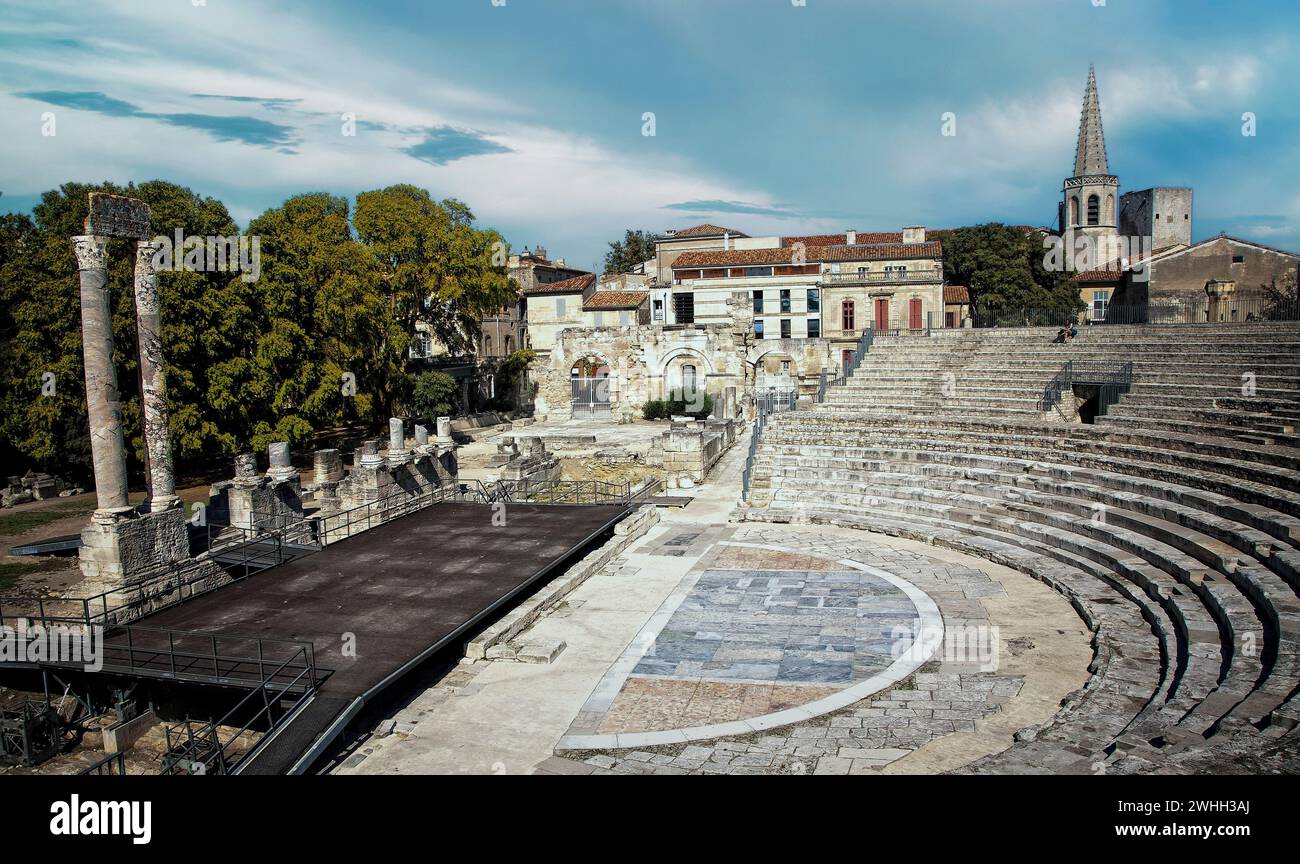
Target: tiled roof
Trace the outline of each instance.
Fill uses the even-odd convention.
[[[945,304],[959,304],[963,303],[968,304],[971,302],[967,286],[955,285],[946,285],[944,288],[944,300]]]
[[[927,258],[942,258],[942,246],[940,241],[934,240],[921,243],[906,244],[900,243],[865,244],[811,248],[807,249],[807,258],[811,261],[843,261]]]
[[[1071,281],[1078,283],[1100,283],[1117,282],[1123,280],[1123,271],[1119,269],[1101,269],[1081,272],[1073,277]]]
[[[782,241],[782,246],[791,246],[800,241],[809,247],[816,246],[820,247],[824,246],[845,245],[847,231],[836,234],[811,235],[784,237]],[[901,243],[903,239],[903,234],[900,230],[896,232],[857,232],[856,239],[858,244]]]
[[[790,248],[773,249],[770,248],[722,251],[697,251],[687,252],[677,257],[673,264],[674,269],[708,266],[754,266],[791,263],[795,251]]]
[[[523,293],[527,296],[550,294],[578,294],[582,293],[595,282],[596,275],[589,273],[581,276],[561,281],[536,285],[526,289]]]
[[[918,244],[889,243],[848,246],[810,246],[805,251],[805,259],[808,263],[925,258],[941,258],[943,248],[938,240]],[[675,259],[673,269],[691,269],[703,267],[740,266],[761,266],[793,263],[794,250],[791,246],[778,249],[765,249],[687,252]]]
[[[637,309],[649,296],[648,292],[642,291],[610,291],[598,291],[591,295],[584,304],[584,310],[610,309]]]
[[[694,238],[720,236],[728,234],[733,237],[748,238],[747,234],[728,228],[706,223],[677,231],[662,238],[668,240],[686,238]]]

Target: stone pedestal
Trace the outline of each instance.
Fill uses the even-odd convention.
[[[114,512],[96,511],[87,527],[82,531],[81,568],[88,578],[104,589],[147,579],[163,574],[175,565],[190,559],[187,523],[183,509],[178,507],[163,511],[140,514],[130,509]]]
[[[315,452],[313,464],[314,471],[313,480],[318,487],[327,484],[340,482],[344,478],[345,474],[340,452],[336,449],[323,449]]]
[[[268,445],[268,451],[269,463],[268,476],[272,481],[281,482],[297,480],[299,476],[297,470],[292,466],[290,446],[288,442],[276,442]]]
[[[370,439],[363,442],[360,450],[354,459],[354,468],[366,468],[373,469],[384,465],[384,460],[380,453],[378,440]]]
[[[507,435],[499,446],[499,452],[511,456],[500,472],[500,479],[505,482],[534,484],[561,479],[561,467],[558,459],[546,450],[542,438],[535,436],[524,436],[517,438]]]

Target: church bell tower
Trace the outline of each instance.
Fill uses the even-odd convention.
[[[1098,265],[1115,257],[1118,234],[1119,206],[1119,178],[1110,173],[1103,129],[1095,68],[1091,67],[1083,102],[1073,176],[1065,180],[1059,216],[1060,232],[1069,245],[1080,233],[1094,240]]]

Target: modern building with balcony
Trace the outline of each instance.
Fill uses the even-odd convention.
[[[927,239],[925,228],[917,226],[895,233],[820,235],[770,239],[767,248],[735,248],[681,253],[673,260],[668,324],[718,323],[726,319],[726,299],[739,290],[748,293],[754,305],[754,339],[827,338],[842,351],[851,353],[867,327],[890,334],[923,334],[946,325],[941,242]]]

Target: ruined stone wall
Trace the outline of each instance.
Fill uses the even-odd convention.
[[[691,488],[706,481],[710,471],[739,437],[740,421],[699,421],[675,419],[670,430],[664,433],[661,440],[663,463],[667,487],[672,489]]]
[[[611,418],[627,422],[640,416],[646,401],[679,397],[693,366],[696,384],[714,400],[714,416],[722,417],[728,389],[735,388],[732,402],[741,412],[753,402],[756,364],[776,352],[791,361],[792,379],[807,392],[814,390],[821,369],[833,367],[828,339],[754,340],[752,299],[743,293],[727,298],[728,323],[690,326],[644,326],[617,328],[573,328],[562,331],[549,357],[541,358],[531,373],[538,388],[534,408],[539,419],[562,420],[571,418],[571,371],[576,363],[591,357],[611,369],[609,392]]]

